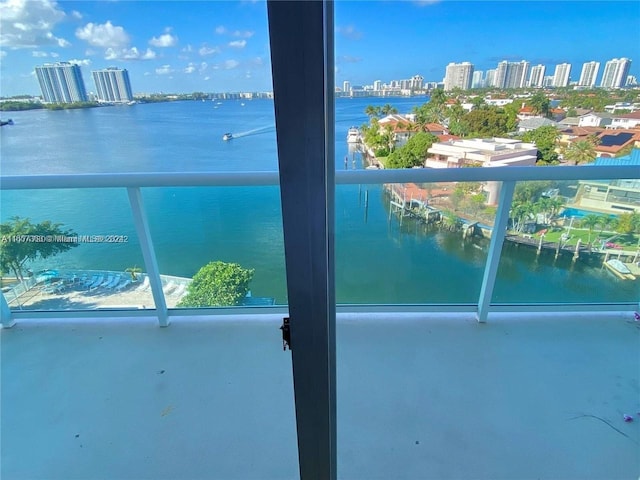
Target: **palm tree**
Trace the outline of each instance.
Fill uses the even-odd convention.
[[[399,111],[396,108],[389,104],[385,104],[384,106],[380,108],[380,111],[382,115],[396,114]]]
[[[380,107],[376,106],[368,105],[365,110],[365,114],[371,119],[380,115]]]
[[[142,272],[142,270],[140,267],[134,266],[135,267],[130,267],[126,269],[125,268],[125,272],[130,273],[133,281],[135,282],[137,279],[137,274]]]
[[[600,225],[602,220],[602,216],[593,214],[588,214],[581,220],[580,224],[582,228],[588,228],[589,232],[588,243],[591,244],[591,237],[593,230],[596,226]]]
[[[586,140],[579,140],[570,144],[566,149],[564,155],[565,159],[572,161],[576,165],[583,163],[592,163],[596,157],[596,152],[594,142],[584,139]]]

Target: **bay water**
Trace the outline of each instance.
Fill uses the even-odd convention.
[[[278,168],[273,106],[272,100],[239,100],[187,101],[75,110],[10,112],[15,125],[3,127],[0,135],[1,175],[31,175],[130,172],[189,172],[274,171]],[[388,200],[381,185],[341,185],[336,187],[336,282],[338,303],[477,303],[488,245],[486,239],[463,240],[460,235],[405,222],[389,215]],[[234,262],[256,270],[251,287],[254,296],[274,297],[277,303],[287,302],[279,188],[274,187],[144,188],[143,197],[161,273],[189,277],[211,260]],[[4,222],[16,215],[36,221],[51,220],[84,235],[125,235],[128,242],[82,244],[61,255],[32,264],[32,269],[53,268],[120,270],[133,266],[144,267],[125,189],[70,189],[58,190],[1,191],[0,220]],[[599,257],[572,262],[569,256],[543,252],[539,257],[533,249],[505,244],[493,301],[506,303],[638,301],[640,281],[621,281],[603,268]],[[368,122],[365,106],[391,104],[404,114],[427,99],[415,98],[340,98],[336,100],[336,169],[364,169],[360,154],[349,150],[346,140],[347,128]],[[234,140],[222,141],[222,135],[233,132]]]

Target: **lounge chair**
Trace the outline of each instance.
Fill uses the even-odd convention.
[[[165,295],[167,295],[171,293],[177,286],[177,285],[175,282],[171,281],[170,282],[166,284],[163,288],[163,291]]]
[[[104,279],[104,275],[99,275],[97,279],[91,284],[89,285],[88,289],[89,291],[93,290],[97,288],[102,284]]]
[[[113,279],[109,284],[105,285],[105,288],[111,290],[117,286],[119,284],[122,277],[121,275],[116,275]]]
[[[93,283],[97,281],[99,276],[96,274],[97,275],[93,275],[90,279],[85,278],[83,285],[84,287],[89,288]]]
[[[125,279],[125,280],[118,284],[115,288],[115,290],[119,292],[123,290],[129,286],[132,282],[132,280],[130,279]]]
[[[113,281],[114,277],[113,275],[108,275],[107,279],[101,284],[100,283],[99,287],[105,287],[111,283]]]

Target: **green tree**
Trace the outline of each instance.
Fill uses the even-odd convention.
[[[227,263],[219,261],[214,261],[204,266],[196,273],[187,289],[187,293],[177,305],[183,307],[235,306],[239,304],[249,290],[249,286],[254,274],[254,269],[246,269],[235,263]]]
[[[386,166],[389,168],[410,168],[416,166],[423,166],[426,158],[428,149],[435,143],[438,142],[438,137],[429,133],[420,132],[410,137],[406,144],[391,153],[388,158]]]
[[[595,143],[587,139],[579,140],[572,143],[565,149],[564,158],[574,163],[574,165],[578,165],[582,163],[592,163],[596,157]]]
[[[63,224],[46,221],[36,224],[32,223],[29,219],[16,216],[11,218],[8,222],[0,224],[0,268],[2,272],[13,271],[15,275],[20,281],[24,280],[23,269],[26,262],[38,259],[46,259],[68,250],[79,245],[77,241],[67,241],[68,239],[77,238],[77,234],[72,230],[62,228]]]
[[[589,230],[588,243],[591,244],[591,238],[593,231],[593,229],[600,225],[602,220],[602,216],[593,214],[589,214],[584,217],[580,222],[581,228],[586,228]]]
[[[524,142],[531,142],[535,144],[538,150],[537,158],[537,162],[543,164],[555,164],[559,163],[558,159],[558,155],[555,150],[557,141],[560,136],[558,129],[551,125],[543,126],[531,131],[525,132],[521,137]]]
[[[547,97],[543,92],[537,92],[526,102],[532,109],[534,114],[542,115],[548,118],[550,115],[550,101]]]
[[[462,117],[460,121],[463,130],[469,132],[469,136],[478,137],[501,137],[514,130],[516,125],[516,118],[515,114],[509,113],[496,107],[490,107],[485,109],[473,110]]]
[[[380,108],[380,112],[382,115],[397,114],[398,112],[397,108],[396,108],[389,104],[385,104],[384,106]]]
[[[365,109],[365,114],[371,119],[375,117],[379,117],[380,115],[380,107],[378,106],[368,105]]]

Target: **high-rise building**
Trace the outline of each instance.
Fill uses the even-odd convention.
[[[66,62],[59,62],[35,67],[35,72],[39,82],[43,97],[44,103],[62,103],[87,102],[87,96],[85,87],[79,65]]]
[[[343,92],[346,93],[350,93],[351,91],[351,85],[349,81],[344,81],[343,84]]]
[[[470,89],[473,76],[474,66],[469,62],[458,63],[460,64],[452,63],[448,64],[446,68],[446,73],[444,81],[444,90],[447,91],[457,88],[464,90]]]
[[[528,83],[528,86],[533,87],[544,87],[544,79],[546,67],[541,64],[531,67],[531,72]]]
[[[495,77],[495,87],[500,88],[524,88],[526,85],[526,81],[528,77],[529,66],[529,62],[523,60],[520,62],[511,62],[503,61],[498,64]]]
[[[484,87],[483,80],[483,71],[474,71],[473,73],[472,84],[472,88],[480,88]]]
[[[570,74],[571,68],[571,64],[567,63],[564,63],[556,65],[554,74],[553,79],[553,87],[565,87],[569,85]]]
[[[414,75],[411,79],[411,89],[414,90],[423,90],[424,84],[424,79],[425,78],[420,75]]]
[[[639,83],[638,82],[636,77],[632,75],[628,75],[627,78],[625,85],[626,86],[635,86]]]
[[[93,71],[92,74],[96,88],[97,97],[99,102],[114,103],[125,103],[133,100],[133,95],[127,70],[113,67],[110,68]]]
[[[623,58],[619,59],[612,59],[606,63],[600,86],[604,88],[619,88],[624,87],[631,63],[631,60],[627,58]]]
[[[495,87],[495,85],[496,69],[490,69],[486,71],[486,72],[484,84],[485,87]]]
[[[382,81],[380,80],[375,80],[373,84],[373,89],[374,91],[378,91],[382,90]]]
[[[582,70],[578,84],[579,86],[594,87],[596,82],[596,78],[599,70],[600,63],[595,61],[591,61],[583,64]]]

